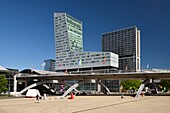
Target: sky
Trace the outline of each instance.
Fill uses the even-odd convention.
[[[82,21],[83,25],[83,41],[84,51],[102,51],[102,33],[108,32],[116,30],[133,26],[137,26],[137,28],[141,30],[141,68],[146,70],[146,67],[149,63],[149,68],[155,68],[170,69],[170,12],[170,0],[0,0],[0,65],[8,68],[12,68],[22,70],[27,68],[44,69],[40,67],[45,59],[55,59],[55,51],[53,13],[56,12],[65,12]]]

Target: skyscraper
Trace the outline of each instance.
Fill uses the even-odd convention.
[[[127,28],[114,31],[102,34],[102,51],[105,52],[111,52],[115,53],[119,55],[119,67],[121,70],[128,71],[139,71],[140,69],[140,31],[136,26],[132,26],[132,27]]]
[[[111,52],[83,52],[83,37],[82,26],[82,22],[75,18],[65,13],[54,13],[54,29],[55,37],[56,57],[56,62],[55,71],[60,71],[68,73],[72,73],[85,72],[93,73],[92,72],[112,72],[117,70],[118,66],[118,55]],[[92,91],[90,90],[96,91],[96,90],[100,92],[101,87],[97,87],[97,85],[93,83],[84,84],[80,86],[80,90],[87,91]],[[76,81],[68,81],[66,82],[70,82],[70,84],[74,83]]]
[[[83,70],[83,69],[87,70],[87,69],[91,70],[91,68],[96,69],[103,68],[107,67],[107,69],[112,68],[117,68],[118,66],[118,55],[110,52],[83,52],[83,39],[82,26],[82,22],[75,18],[71,16],[66,13],[54,13],[54,29],[55,35],[56,55],[56,71],[65,71],[65,70],[69,71],[73,70],[75,71],[79,69]],[[105,63],[101,63],[104,61],[105,58]],[[81,65],[80,63],[81,61]]]
[[[83,43],[82,36],[83,38],[82,27],[82,22],[75,18],[65,13],[54,13],[54,25],[55,41],[56,51],[56,55],[59,56],[64,52],[77,51],[82,51],[83,49]]]

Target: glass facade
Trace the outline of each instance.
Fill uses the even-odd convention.
[[[61,53],[73,51],[82,51],[83,49],[83,39],[82,41],[83,36],[82,29],[82,25],[81,21],[80,21],[69,15],[65,13],[54,13],[54,27],[55,39],[56,55],[57,56],[59,56],[60,52]]]
[[[83,45],[82,38],[83,34],[82,33],[82,23],[76,19],[72,17],[67,14],[66,16],[67,18],[67,23],[68,35],[69,39],[70,51],[81,51],[83,50],[83,46],[82,43]]]

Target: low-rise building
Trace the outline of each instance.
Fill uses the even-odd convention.
[[[57,56],[56,61],[56,71],[83,71],[92,70],[109,69],[117,69],[118,67],[118,55],[110,52],[65,52],[67,53],[62,53]]]

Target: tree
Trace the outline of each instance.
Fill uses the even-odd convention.
[[[8,82],[5,76],[4,75],[0,75],[0,93],[5,92],[8,90],[7,85]]]
[[[170,89],[170,80],[162,80],[160,81],[162,86],[164,87],[168,87],[166,88]],[[166,90],[167,92],[167,89]]]
[[[170,80],[161,80],[161,84],[164,86],[170,87]]]
[[[123,80],[122,79],[121,84],[123,87],[123,89],[128,90],[132,89],[137,90],[141,84],[142,82],[139,80]]]

